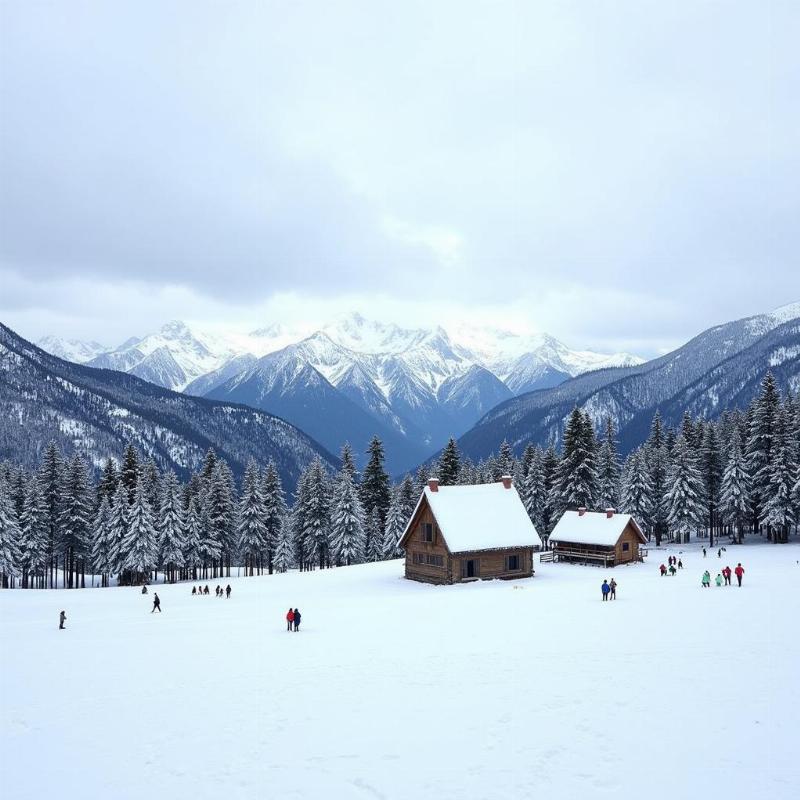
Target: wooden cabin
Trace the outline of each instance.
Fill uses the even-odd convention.
[[[608,567],[643,560],[644,552],[641,546],[646,544],[647,540],[634,518],[627,514],[621,514],[610,508],[602,512],[589,512],[584,507],[574,511],[568,511],[564,513],[549,536],[549,541],[556,561],[590,564]]]
[[[490,578],[513,579],[533,576],[533,552],[541,549],[541,541],[509,476],[504,476],[501,482],[477,485],[439,486],[437,478],[430,479],[419,500],[400,541],[406,553],[405,578],[431,583],[448,584]]]

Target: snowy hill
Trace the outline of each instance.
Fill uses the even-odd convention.
[[[762,377],[771,368],[782,387],[796,393],[800,388],[800,304],[795,303],[768,313],[710,328],[672,353],[637,366],[602,370],[578,376],[551,389],[529,393],[504,402],[493,409],[459,440],[463,450],[473,458],[481,458],[496,450],[504,439],[520,451],[529,442],[544,444],[559,440],[567,416],[576,404],[589,412],[599,429],[606,417],[611,417],[618,431],[623,451],[636,446],[645,438],[653,415],[658,408],[667,424],[677,426],[684,411],[713,418],[728,408],[742,408],[751,400]]]
[[[134,443],[145,456],[154,458],[161,468],[172,468],[182,475],[198,466],[210,446],[226,459],[235,473],[240,474],[251,456],[263,464],[273,458],[285,482],[294,482],[302,468],[318,453],[331,465],[336,460],[315,441],[284,420],[249,408],[213,402],[169,391],[132,375],[78,365],[51,356],[0,324],[0,415],[4,421],[0,447],[0,457],[30,467],[38,462],[41,452],[50,440],[55,440],[66,454],[80,449],[96,467],[108,456],[118,457],[128,442]]]
[[[367,420],[370,430],[396,446],[386,449],[393,471],[411,468],[450,436],[462,434],[495,404],[521,392],[555,385],[578,373],[612,364],[636,364],[642,360],[627,354],[608,355],[572,350],[549,335],[520,335],[503,330],[460,326],[450,332],[441,327],[409,328],[370,320],[357,313],[343,314],[313,333],[273,324],[245,334],[207,332],[174,320],[152,335],[130,339],[120,347],[103,353],[49,337],[43,341],[49,351],[84,353],[83,360],[94,366],[127,372],[162,386],[196,395],[251,403],[307,429],[312,406],[314,417],[309,430],[334,451],[347,439],[360,451]],[[341,410],[350,406],[351,423],[338,427],[331,422],[320,431],[319,416],[346,419]],[[324,392],[312,403],[308,395],[319,389],[318,374],[327,382]],[[295,361],[295,369],[286,370],[286,359]]]
[[[799,776],[794,732],[799,714],[797,545],[745,544],[704,560],[697,544],[652,551],[647,563],[603,571],[578,565],[536,564],[536,578],[440,587],[405,581],[398,561],[303,573],[210,581],[211,596],[191,597],[191,585],[154,586],[145,597],[137,587],[77,590],[0,590],[3,724],[0,727],[4,795],[15,800],[46,798],[249,800],[258,796],[296,799],[491,800],[542,796],[555,800],[796,797]],[[700,572],[741,561],[746,569],[744,586],[700,588]],[[658,564],[679,553],[685,567],[675,577],[657,577]],[[613,576],[618,581],[618,600],[600,602],[600,582]],[[287,632],[284,618],[290,603],[303,613],[299,633]],[[214,587],[231,583],[231,599],[215,599]],[[162,613],[150,614],[154,587],[161,598]],[[58,631],[58,610],[66,609],[66,630]]]

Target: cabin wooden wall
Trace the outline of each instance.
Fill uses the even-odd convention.
[[[424,502],[418,511],[412,525],[411,533],[405,545],[406,554],[405,569],[406,578],[432,583],[452,583],[454,578],[453,571],[453,559],[447,548],[428,504]],[[414,552],[423,554],[440,555],[443,559],[443,567],[413,563],[413,556]],[[433,543],[423,541],[423,523],[433,523]],[[458,579],[460,579],[460,562],[458,568]]]
[[[454,578],[456,582],[464,580],[462,576],[462,566],[463,562],[474,559],[479,561],[479,573],[477,577],[481,579],[494,578],[511,579],[529,577],[533,574],[533,568],[532,547],[515,549],[484,551],[473,553],[460,553],[452,557],[454,564],[453,568]],[[505,567],[506,557],[511,555],[518,555],[520,560],[520,570],[507,571]]]
[[[633,525],[629,522],[620,537],[615,547],[615,555],[616,563],[626,563],[639,560],[639,549],[640,543],[638,535]],[[623,550],[623,543],[628,543],[629,547],[627,551]]]

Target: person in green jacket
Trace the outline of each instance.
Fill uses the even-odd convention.
[[[718,573],[718,574],[715,579],[715,583],[717,587],[719,587],[723,585],[723,579],[721,573]]]
[[[711,580],[709,571],[706,570],[703,574],[702,579],[702,586],[707,588],[710,587],[710,582]]]

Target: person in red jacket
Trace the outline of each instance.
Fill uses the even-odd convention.
[[[728,565],[722,570],[722,574],[724,579],[725,585],[731,585],[732,570]]]
[[[744,570],[741,564],[742,563],[738,563],[736,568],[735,568],[734,572],[736,576],[739,587],[741,587],[742,583],[742,579],[744,574]]]
[[[660,575],[663,576],[667,574],[667,567],[662,563],[659,568],[660,572]]]
[[[287,631],[292,631],[294,618],[294,610],[290,607],[286,615],[287,625]]]

